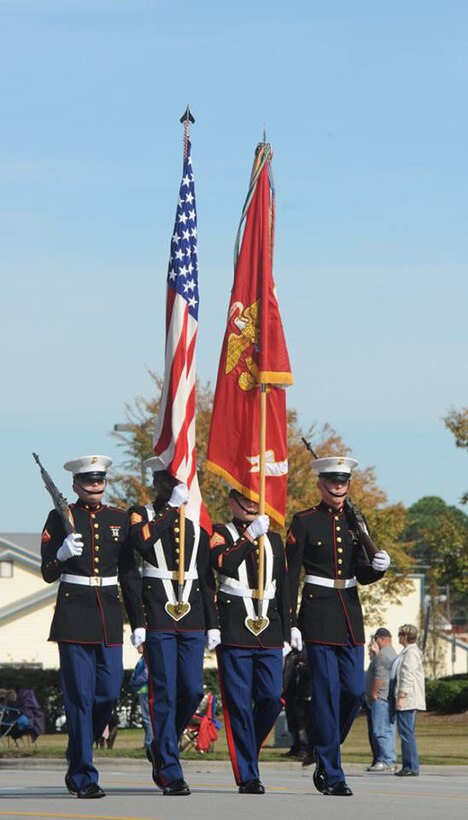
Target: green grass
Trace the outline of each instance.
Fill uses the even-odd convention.
[[[437,765],[468,765],[468,714],[452,715],[440,715],[421,713],[417,719],[416,732],[421,763]],[[35,745],[22,744],[16,747],[12,741],[2,740],[0,744],[0,757],[31,757],[64,758],[67,741],[67,735],[56,734],[41,736]],[[114,748],[110,750],[98,750],[95,755],[106,758],[125,757],[136,759],[145,759],[143,744],[143,731],[138,729],[125,729],[118,732]],[[367,729],[365,717],[361,716],[356,720],[343,748],[343,761],[366,764],[370,762],[370,752],[367,739]],[[214,751],[206,757],[212,760],[228,760],[227,744],[224,731],[220,730],[218,739]],[[275,748],[267,742],[260,756],[263,761],[282,762],[281,754],[285,749]],[[181,757],[187,759],[201,759],[197,752],[184,752]]]

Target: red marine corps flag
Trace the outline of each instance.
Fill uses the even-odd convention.
[[[274,192],[271,168],[272,151],[270,145],[264,142],[257,147],[248,194],[244,207],[236,243],[234,280],[228,314],[228,320],[220,360],[209,439],[207,468],[225,479],[228,484],[260,504],[260,512],[264,511],[280,524],[284,525],[287,489],[287,419],[284,387],[293,382],[272,272],[274,224]]]
[[[162,467],[181,482],[185,483],[190,491],[190,499],[184,511],[187,517],[211,533],[211,521],[202,500],[198,482],[195,440],[196,386],[195,349],[198,327],[199,292],[198,287],[197,226],[194,180],[191,156],[191,146],[188,136],[189,123],[195,121],[188,107],[181,120],[184,125],[184,158],[183,171],[175,220],[167,279],[165,370],[164,382],[153,441],[154,454],[159,457]]]

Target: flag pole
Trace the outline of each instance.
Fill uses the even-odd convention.
[[[263,515],[265,511],[266,477],[265,465],[266,457],[266,432],[267,410],[267,385],[262,383],[260,387],[260,450],[259,473],[259,514]],[[257,623],[260,630],[263,623],[264,592],[265,580],[265,559],[264,534],[259,539],[258,572],[258,587],[257,591],[258,605]],[[266,130],[264,127],[263,136],[263,146],[267,146],[266,137]],[[258,174],[258,162],[255,170]],[[257,155],[260,159],[260,150]]]
[[[183,596],[185,577],[185,524],[186,520],[185,511],[185,505],[180,506],[179,559],[179,563],[177,577],[177,606],[180,611],[183,606]],[[190,124],[196,121],[191,113],[188,104],[186,109],[179,121],[183,124],[184,130],[183,157],[184,162],[187,156]]]

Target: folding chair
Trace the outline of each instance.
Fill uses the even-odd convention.
[[[9,701],[2,700],[0,703],[0,740],[8,738],[15,726],[20,716],[20,710],[10,705]]]
[[[181,751],[185,751],[194,750],[202,754],[208,752],[213,751],[215,741],[217,740],[217,729],[220,728],[220,724],[216,717],[216,697],[212,693],[208,693],[204,705],[206,711],[202,711],[203,707],[195,713],[181,737],[179,745]]]

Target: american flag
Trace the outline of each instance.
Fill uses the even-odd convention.
[[[153,442],[154,451],[170,474],[187,485],[190,490],[190,499],[186,509],[186,516],[211,532],[211,522],[202,501],[198,483],[195,440],[196,386],[195,349],[198,325],[199,292],[198,288],[197,223],[194,180],[191,157],[191,144],[187,139],[182,177],[172,239],[167,281],[165,368],[165,377]]]

